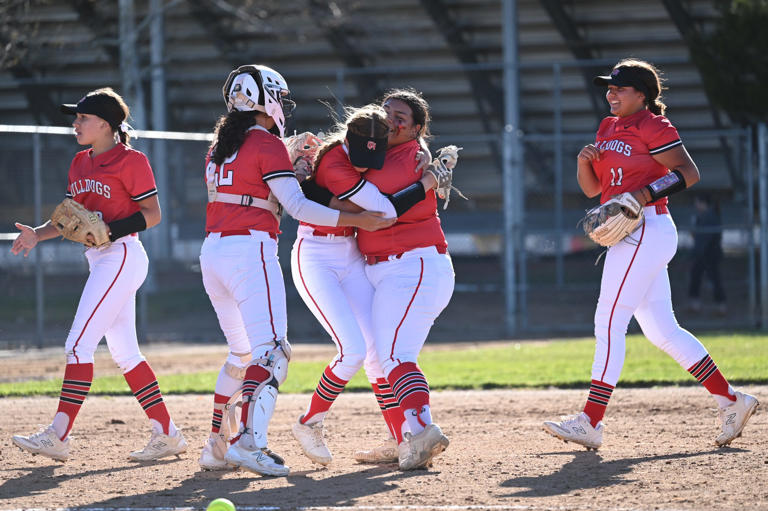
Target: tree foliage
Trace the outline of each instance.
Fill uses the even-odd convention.
[[[714,0],[721,15],[712,31],[698,36],[699,40],[692,47],[692,57],[701,71],[706,89],[713,103],[727,112],[733,121],[743,124],[766,121],[768,117],[768,96],[765,92],[768,81],[768,11],[768,0]]]

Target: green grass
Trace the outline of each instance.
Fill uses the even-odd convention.
[[[477,348],[426,350],[418,362],[426,374],[432,389],[544,388],[549,387],[586,387],[589,381],[595,340],[589,339],[561,340],[492,345],[487,344]],[[768,383],[768,336],[760,335],[741,334],[737,335],[707,335],[699,337],[727,378],[734,383]],[[619,386],[649,386],[661,384],[682,385],[695,383],[694,379],[671,359],[641,336],[628,336],[626,359]],[[212,393],[218,371],[179,375],[163,375],[158,378],[164,394],[181,393]],[[325,362],[292,362],[289,367],[289,377],[280,390],[287,393],[307,393],[313,391],[325,366]],[[0,397],[35,395],[58,396],[61,380],[0,383]],[[121,376],[95,378],[91,395],[113,395],[130,394],[129,388]],[[351,390],[367,390],[369,386],[361,370],[346,387]],[[301,344],[293,348],[300,352]]]

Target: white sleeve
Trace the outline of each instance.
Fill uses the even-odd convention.
[[[317,225],[330,226],[337,226],[340,212],[336,210],[331,209],[307,199],[300,188],[299,183],[292,175],[291,177],[282,177],[270,179],[267,183],[271,190],[285,210],[293,217],[297,220]]]
[[[362,188],[349,198],[352,202],[368,211],[383,212],[385,218],[395,218],[397,215],[393,203],[384,195],[383,195],[375,185],[365,180]]]

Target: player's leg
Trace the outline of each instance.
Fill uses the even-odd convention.
[[[673,227],[669,229],[657,222],[655,216],[651,216],[634,234],[607,251],[601,282],[601,289],[595,314],[595,331],[596,345],[593,363],[590,390],[582,413],[563,417],[560,421],[546,421],[543,428],[546,432],[565,441],[571,441],[589,448],[598,448],[602,445],[603,427],[602,420],[614,388],[619,378],[624,363],[626,332],[630,320],[656,276],[665,269],[668,262],[674,254],[676,243],[676,234]]]
[[[334,239],[307,237],[298,237],[292,252],[292,277],[297,290],[307,306],[329,335],[337,350],[337,354],[324,370],[305,412],[292,427],[293,435],[299,442],[305,454],[315,462],[325,465],[331,462],[332,456],[324,437],[323,420],[337,397],[341,394],[349,380],[362,366],[365,356],[365,342],[355,317],[351,312],[352,302],[357,299],[371,301],[364,292],[358,291],[363,284],[369,289],[368,296],[373,292],[362,270],[350,256],[358,254],[354,239]]]
[[[401,259],[367,267],[367,273],[376,290],[373,306],[373,325],[378,357],[383,370],[411,431],[400,445],[400,468],[405,470],[425,466],[448,445],[448,440],[437,425],[432,421],[429,399],[429,387],[425,376],[417,364],[417,357],[437,316],[447,305],[453,292],[454,276],[450,258],[445,254],[431,253],[428,249],[412,251]]]
[[[277,257],[277,243],[264,233],[260,232],[249,237],[239,236],[223,238],[230,254],[233,272],[226,284],[238,306],[250,343],[252,359],[247,367],[241,389],[243,402],[240,431],[225,455],[225,459],[231,466],[240,466],[254,472],[267,475],[287,475],[289,471],[281,457],[270,451],[267,446],[267,429],[274,411],[279,385],[286,379],[290,348],[285,336],[287,331],[285,292],[282,274]]]
[[[238,428],[231,432],[226,419],[231,407],[237,404],[231,401],[241,388],[247,366],[251,359],[251,349],[244,323],[237,303],[222,280],[230,277],[223,266],[217,262],[221,259],[214,248],[207,244],[202,251],[200,259],[204,287],[216,314],[221,328],[229,347],[229,353],[219,372],[214,391],[211,430],[200,456],[199,463],[204,470],[222,470],[228,468],[224,456],[229,445],[230,435],[236,433]]]
[[[14,443],[24,449],[37,454],[42,454],[62,461],[67,459],[69,448],[69,435],[76,417],[90,389],[93,377],[93,356],[100,341],[130,294],[134,282],[125,267],[129,250],[122,244],[116,244],[102,251],[90,250],[85,253],[89,263],[89,276],[84,287],[70,331],[65,344],[66,364],[58,408],[51,425],[30,436],[17,435],[13,437]]]
[[[152,431],[149,442],[143,449],[132,452],[129,457],[135,461],[149,461],[186,452],[187,444],[181,432],[172,421],[154,372],[139,348],[136,330],[136,291],[143,282],[147,272],[148,260],[141,243],[137,241],[124,242],[128,255],[124,267],[132,281],[125,284],[126,300],[105,333],[107,344],[113,359],[123,372],[124,377],[135,397],[149,419]]]
[[[740,435],[747,422],[758,406],[758,401],[754,396],[734,390],[723,375],[705,348],[697,338],[678,324],[672,306],[670,285],[667,272],[663,271],[656,279],[649,290],[646,298],[636,311],[635,316],[645,335],[652,343],[668,354],[704,386],[710,393],[718,405],[722,426],[722,432],[716,439],[717,445],[727,445]]]

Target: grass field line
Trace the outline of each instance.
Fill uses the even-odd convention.
[[[565,511],[583,509],[584,507],[520,505],[386,505],[379,506],[375,505],[362,505],[360,506],[313,506],[291,507],[269,506],[237,506],[237,511],[480,511],[485,510],[496,511],[511,510],[528,511],[551,510]],[[205,511],[204,507],[84,507],[68,508],[26,508],[4,509],[0,511]],[[623,507],[606,507],[602,511],[638,511],[636,507],[629,508]],[[682,511],[681,509],[675,508],[653,507],[654,511]]]

